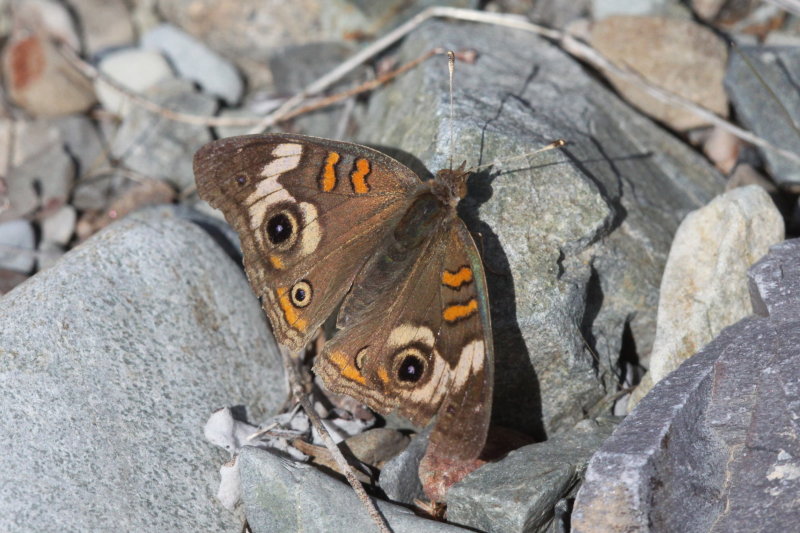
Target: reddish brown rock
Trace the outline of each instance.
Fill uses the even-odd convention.
[[[728,116],[728,102],[723,85],[727,56],[726,44],[711,31],[689,20],[655,17],[625,16],[611,16],[595,23],[591,31],[591,43],[599,51],[617,65],[631,69],[653,84],[691,101],[721,116]],[[706,125],[706,121],[676,105],[662,103],[629,82],[608,73],[609,79],[625,99],[651,116],[680,131]]]

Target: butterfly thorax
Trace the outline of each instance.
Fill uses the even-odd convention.
[[[467,193],[467,179],[470,173],[464,170],[465,162],[457,169],[442,169],[437,172],[431,185],[432,192],[445,204],[455,208],[461,199],[465,197]]]

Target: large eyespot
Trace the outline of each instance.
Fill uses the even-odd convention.
[[[266,232],[270,243],[275,246],[281,248],[288,248],[293,244],[296,239],[298,230],[297,218],[288,210],[282,210],[269,218],[266,224]]]
[[[301,280],[293,285],[290,292],[291,302],[295,307],[303,308],[311,304],[313,292],[311,284],[305,280]]]
[[[427,359],[421,350],[415,346],[408,346],[395,355],[395,373],[398,380],[405,383],[415,383],[422,379],[426,369]]]

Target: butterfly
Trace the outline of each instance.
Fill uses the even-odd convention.
[[[337,332],[315,359],[314,370],[331,392],[347,394],[383,414],[395,412],[422,427],[436,417],[427,448],[451,460],[477,459],[485,443],[490,419],[493,387],[493,347],[487,287],[481,259],[471,235],[455,209],[466,193],[468,172],[462,168],[441,170],[426,182],[407,167],[383,153],[358,144],[292,134],[264,134],[232,137],[214,141],[201,148],[194,157],[194,169],[199,196],[221,211],[240,236],[246,274],[271,323],[277,341],[294,350],[302,349],[337,308]]]

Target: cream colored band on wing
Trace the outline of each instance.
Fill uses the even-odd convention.
[[[387,343],[390,348],[396,348],[405,346],[414,343],[420,343],[430,348],[433,348],[435,338],[432,330],[426,327],[410,324],[404,324],[395,328],[388,337]]]
[[[452,378],[451,387],[455,389],[460,389],[464,387],[470,375],[476,374],[482,370],[485,353],[484,342],[481,340],[475,340],[466,345],[462,350],[456,367],[452,372]]]

